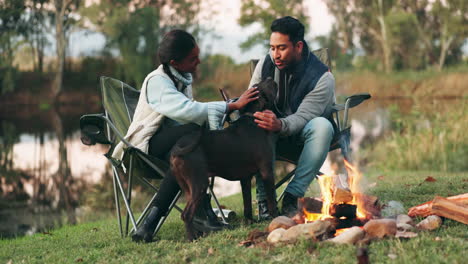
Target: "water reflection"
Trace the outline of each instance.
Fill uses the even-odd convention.
[[[88,185],[99,181],[105,170],[105,158],[96,152],[98,148],[92,151],[85,150],[79,141],[78,129],[79,111],[61,113],[60,108],[52,108],[45,111],[32,111],[28,114],[24,112],[10,113],[2,112],[0,124],[0,198],[0,236],[7,237],[37,232],[66,223],[76,223],[80,205]]]

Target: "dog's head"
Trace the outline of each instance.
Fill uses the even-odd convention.
[[[272,110],[274,108],[275,100],[277,93],[277,85],[271,77],[270,77],[255,85],[258,89],[259,93],[259,98],[245,106],[241,113],[241,114],[246,113],[252,113],[268,109]]]

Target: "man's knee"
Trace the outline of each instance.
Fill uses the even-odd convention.
[[[333,126],[329,120],[323,117],[316,117],[308,122],[304,128],[302,132],[302,134],[305,140],[306,139],[312,137],[317,137],[325,139],[329,139],[333,138],[334,130]]]

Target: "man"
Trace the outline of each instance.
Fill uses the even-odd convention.
[[[293,216],[297,210],[297,199],[303,196],[325,160],[334,134],[334,126],[331,121],[332,106],[335,102],[335,80],[327,66],[311,53],[304,39],[304,27],[302,23],[294,18],[287,16],[274,20],[271,26],[270,51],[257,65],[250,82],[249,87],[269,77],[274,78],[279,86],[275,110],[271,111],[256,112],[254,116],[259,127],[277,133],[276,155],[284,156],[298,160],[295,177],[287,186],[282,205],[282,215]],[[265,192],[261,180],[257,177],[257,198],[259,202],[259,219],[266,219],[270,217],[267,209]]]

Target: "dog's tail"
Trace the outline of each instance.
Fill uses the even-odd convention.
[[[185,135],[180,139],[177,142],[173,147],[171,151],[171,154],[175,156],[183,156],[193,151],[199,144],[201,140],[203,133],[207,128],[207,126],[205,122],[201,127],[201,128],[186,135]]]

